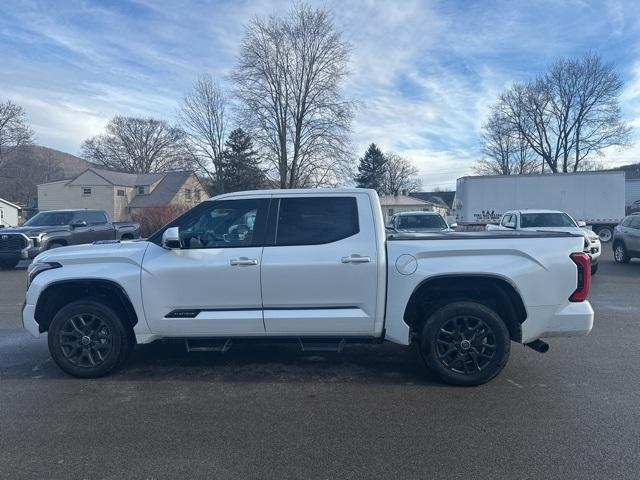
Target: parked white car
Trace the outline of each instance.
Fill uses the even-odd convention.
[[[549,231],[566,232],[584,236],[584,252],[591,258],[591,272],[593,276],[598,270],[598,260],[601,254],[602,247],[599,236],[583,222],[576,222],[570,215],[565,212],[553,210],[540,210],[527,209],[523,210],[512,210],[504,213],[497,225],[487,224],[487,230],[514,230],[537,231]]]
[[[394,215],[390,218],[387,227],[398,232],[416,233],[435,232],[447,231],[450,229],[448,224],[444,217],[438,213],[427,211],[411,211],[407,212],[401,212]]]
[[[50,354],[63,371],[81,378],[105,375],[124,362],[136,343],[147,343],[160,339],[181,339],[190,350],[214,349],[227,350],[233,341],[270,338],[297,340],[304,350],[339,349],[347,342],[391,342],[406,345],[416,341],[426,365],[445,382],[474,386],[496,377],[508,360],[511,340],[543,352],[549,348],[540,338],[585,335],[592,329],[594,313],[587,299],[590,283],[589,257],[583,253],[583,237],[561,232],[499,232],[404,234],[387,235],[376,191],[357,189],[326,190],[270,190],[224,194],[195,207],[144,241],[64,247],[40,254],[28,270],[29,285],[23,312],[24,327],[36,337],[47,331]]]

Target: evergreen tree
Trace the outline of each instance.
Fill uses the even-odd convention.
[[[385,186],[386,166],[387,160],[382,152],[375,143],[371,143],[366,152],[363,158],[361,158],[358,167],[358,173],[354,178],[358,187],[374,189],[381,195],[384,191]]]
[[[225,190],[229,192],[264,188],[266,183],[266,176],[260,164],[260,160],[258,155],[254,148],[252,140],[248,133],[239,128],[232,131],[225,143],[225,148],[223,156],[223,170]]]

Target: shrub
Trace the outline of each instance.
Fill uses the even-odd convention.
[[[177,204],[178,205],[171,205],[148,207],[141,208],[132,214],[133,221],[140,224],[140,237],[145,238],[169,223],[190,208],[189,206]]]

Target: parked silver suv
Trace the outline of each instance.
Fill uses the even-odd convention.
[[[619,225],[615,227],[613,241],[614,260],[619,263],[628,263],[632,257],[640,257],[640,214],[634,214],[626,217]]]

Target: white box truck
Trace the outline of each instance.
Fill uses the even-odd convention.
[[[577,221],[585,221],[600,237],[601,241],[606,242],[611,240],[614,228],[625,216],[625,173],[620,171],[604,171],[538,175],[488,176],[468,176],[458,178],[454,206],[456,222],[459,226],[469,228],[498,222],[501,216],[505,211],[517,209],[546,209],[566,211]]]

